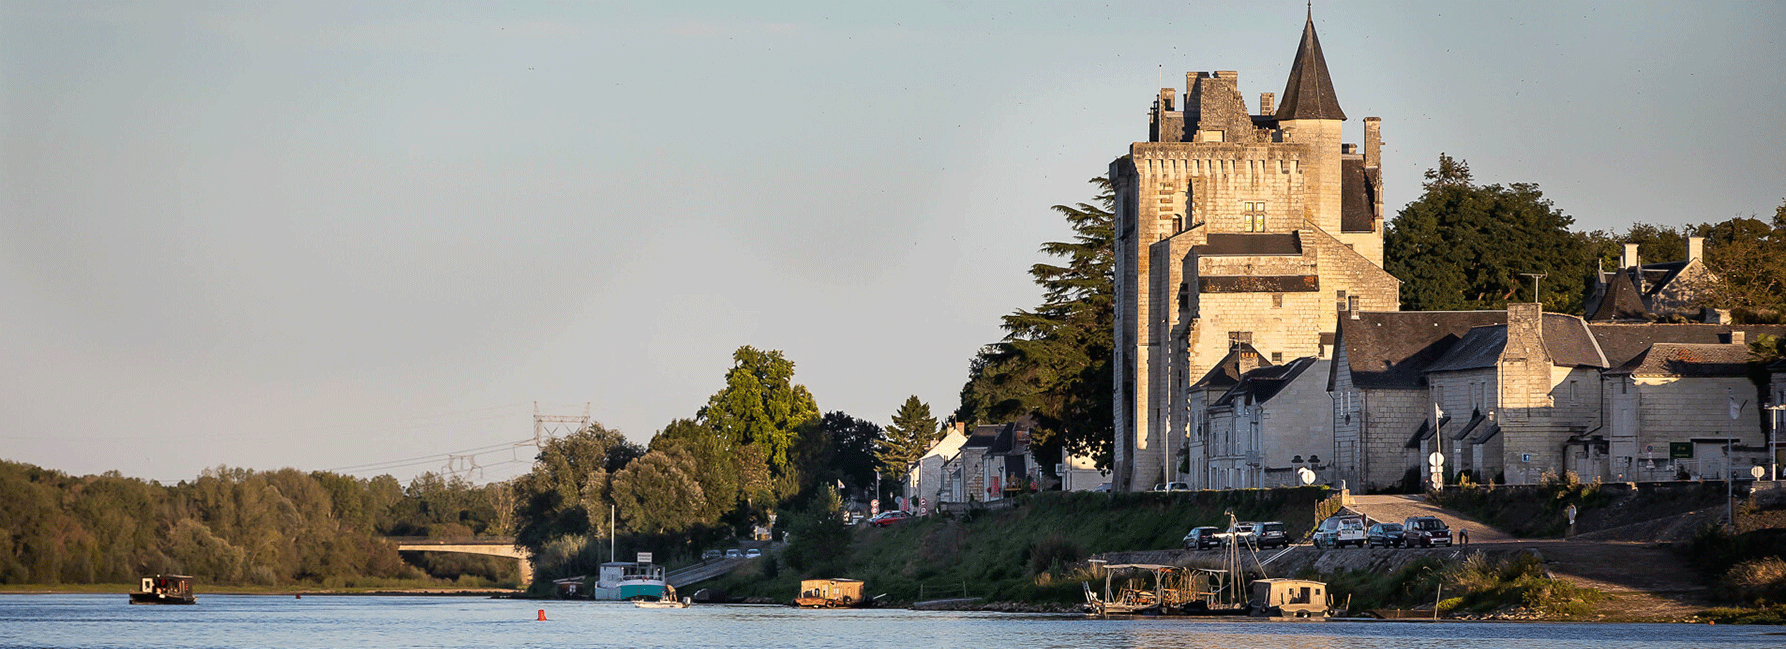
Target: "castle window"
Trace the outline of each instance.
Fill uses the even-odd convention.
[[[1252,344],[1252,332],[1248,331],[1235,331],[1228,333],[1231,348],[1238,344]]]
[[[1276,293],[1272,295],[1273,308],[1279,308],[1283,307],[1284,296],[1280,293]]]
[[[1243,223],[1247,232],[1265,232],[1265,209],[1266,203],[1262,201],[1245,201],[1243,205]]]
[[[1276,364],[1281,364],[1283,361],[1283,352],[1272,352],[1271,354],[1272,362]]]

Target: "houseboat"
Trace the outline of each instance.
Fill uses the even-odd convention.
[[[872,600],[864,596],[864,584],[861,580],[842,578],[814,579],[801,581],[801,594],[794,600],[795,604],[803,608],[858,608],[868,606]]]
[[[1254,580],[1251,584],[1252,597],[1250,603],[1253,615],[1286,618],[1324,619],[1330,607],[1325,582],[1296,579],[1279,578]]]
[[[174,604],[187,605],[196,604],[196,598],[192,591],[193,577],[181,575],[157,575],[142,578],[139,591],[130,593],[130,604]]]
[[[663,597],[666,587],[663,568],[647,561],[627,562],[610,562],[602,563],[596,584],[586,590],[592,600],[658,600]]]

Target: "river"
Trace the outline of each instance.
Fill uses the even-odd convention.
[[[1174,619],[1096,620],[1075,616],[910,611],[906,610],[809,611],[767,606],[699,606],[681,610],[642,610],[620,602],[569,602],[409,596],[290,596],[202,595],[197,606],[130,606],[125,595],[0,595],[0,647],[97,648],[179,647],[376,648],[431,647],[475,649],[609,647],[703,647],[849,649],[947,647],[1007,647],[1033,649],[1092,647],[1269,649],[1359,648],[1363,649],[1594,648],[1782,647],[1786,639],[1779,627],[1644,624],[1344,622],[1311,623]]]

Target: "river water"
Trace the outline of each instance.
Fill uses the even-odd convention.
[[[971,647],[1040,649],[1078,647],[1217,648],[1221,649],[1412,648],[1625,648],[1786,647],[1786,637],[1778,627],[1640,624],[1333,622],[1320,623],[1173,619],[1095,620],[1081,617],[985,613],[925,612],[903,610],[811,611],[765,606],[698,606],[680,610],[641,610],[623,602],[581,602],[498,600],[459,597],[330,596],[289,597],[203,594],[197,606],[130,606],[125,595],[0,595],[0,647],[101,648],[175,647],[380,648],[434,647],[467,649],[613,647],[773,647],[827,649]]]

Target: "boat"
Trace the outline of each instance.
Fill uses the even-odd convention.
[[[873,600],[864,596],[865,583],[860,580],[844,578],[832,578],[828,579],[810,579],[801,581],[801,593],[794,601],[797,606],[804,608],[860,608],[870,606]]]
[[[586,590],[591,600],[662,600],[667,588],[663,568],[647,561],[629,562],[607,562],[602,564],[596,583]]]
[[[181,575],[156,575],[152,577],[142,577],[140,590],[130,593],[130,604],[160,604],[189,605],[196,604],[196,598],[192,591],[193,577]]]
[[[1325,582],[1280,578],[1276,579],[1260,579],[1252,582],[1252,596],[1250,603],[1253,615],[1283,618],[1324,619],[1330,607]]]
[[[634,607],[652,609],[674,609],[687,608],[692,604],[688,598],[677,599],[677,594],[673,586],[666,586],[663,595],[656,600],[646,599],[633,599]]]
[[[1093,590],[1088,583],[1082,582],[1085,598],[1082,608],[1088,615],[1104,617],[1112,615],[1187,615],[1191,616],[1244,615],[1250,612],[1247,603],[1241,600],[1238,588],[1234,587],[1229,571],[1158,564],[1111,564],[1103,567],[1105,582],[1102,594]]]

